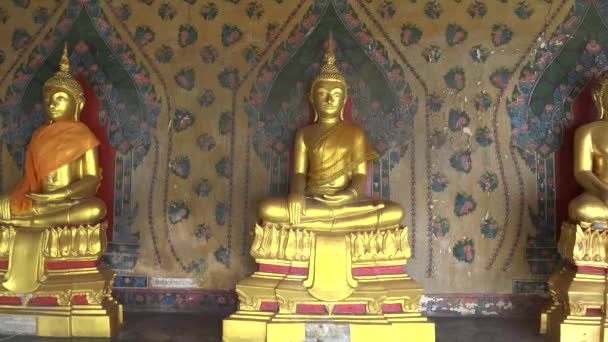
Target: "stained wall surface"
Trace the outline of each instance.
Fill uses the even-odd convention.
[[[63,42],[67,40],[74,72],[87,82],[100,100],[99,122],[115,155],[113,169],[113,240],[106,259],[118,273],[116,288],[197,288],[212,291],[232,289],[237,281],[253,271],[253,260],[247,255],[259,199],[286,192],[289,152],[294,130],[308,121],[307,90],[322,57],[324,41],[330,31],[334,34],[339,65],[348,80],[353,109],[352,120],[363,127],[381,158],[371,165],[370,194],[403,203],[414,256],[406,269],[435,299],[452,294],[467,294],[478,299],[487,294],[536,293],[545,291],[547,274],[555,267],[556,186],[560,181],[558,154],[564,130],[572,129],[574,100],[607,64],[608,2],[579,0],[385,1],[369,0],[237,0],[41,1],[13,0],[0,3],[0,112],[1,128],[0,187],[7,193],[19,180],[25,148],[34,128],[44,122],[40,93],[42,84],[56,68]]]

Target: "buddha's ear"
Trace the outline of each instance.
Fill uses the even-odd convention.
[[[592,93],[593,102],[594,102],[596,109],[600,119],[603,119],[605,115],[604,110],[602,95],[600,91],[595,91],[595,89]]]
[[[85,103],[85,99],[83,94],[78,94],[76,97],[77,106],[75,116],[76,121],[80,120],[79,119],[80,114],[82,111],[84,107]]]

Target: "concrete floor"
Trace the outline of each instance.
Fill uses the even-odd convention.
[[[127,313],[125,315],[125,323],[118,336],[111,340],[112,341],[162,342],[166,341],[187,342],[221,342],[221,319],[215,316],[191,314]],[[521,342],[544,341],[543,337],[537,333],[538,319],[504,318],[462,318],[433,318],[436,324],[436,342],[481,342],[485,341],[494,342]],[[70,339],[52,338],[38,338],[30,336],[0,336],[0,342],[42,342],[59,341],[63,342],[72,341],[93,342],[110,341],[106,339],[74,338]]]

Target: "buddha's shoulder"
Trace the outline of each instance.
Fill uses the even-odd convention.
[[[593,135],[598,134],[606,134],[607,131],[608,133],[608,121],[603,120],[599,120],[583,125],[576,129],[576,134],[579,135],[585,135],[589,134]]]

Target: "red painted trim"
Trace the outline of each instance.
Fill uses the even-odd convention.
[[[383,304],[382,307],[382,311],[385,313],[401,313],[403,312],[402,307],[402,305],[398,303],[392,303],[388,304]]]
[[[9,264],[8,260],[0,260],[0,269],[4,269],[4,270],[8,269],[8,264]]]
[[[57,306],[58,302],[56,297],[46,296],[48,297],[35,297],[30,300],[28,304],[28,305],[49,306]]]
[[[587,308],[585,312],[585,316],[594,316],[592,317],[598,316],[602,316],[602,312],[601,308]]]
[[[88,303],[88,301],[86,295],[76,295],[72,297],[72,299],[71,304],[76,305],[87,305]]]
[[[261,303],[260,308],[259,310],[262,311],[273,312],[277,312],[279,311],[279,307],[278,302],[265,301]]]
[[[79,261],[71,261],[63,261],[47,262],[47,268],[50,270],[76,269],[81,268],[91,268],[97,266],[97,260]]]
[[[312,304],[297,304],[296,307],[296,313],[299,314],[320,314],[324,315],[328,313],[327,312],[326,309],[324,305]]]
[[[5,296],[0,296],[0,305],[21,305],[22,303],[20,298],[19,297]]]
[[[588,274],[594,274],[603,275],[607,273],[607,269],[602,267],[586,266],[577,266],[577,273]]]
[[[406,265],[392,265],[390,266],[378,266],[360,267],[356,267],[352,269],[353,276],[368,276],[378,275],[401,274],[405,274],[404,267]]]
[[[281,274],[300,275],[308,275],[308,268],[298,267],[287,266],[267,264],[259,264],[258,269],[260,272],[277,273]]]
[[[365,314],[367,313],[366,306],[365,304],[338,304],[334,306],[332,313],[335,314]]]

